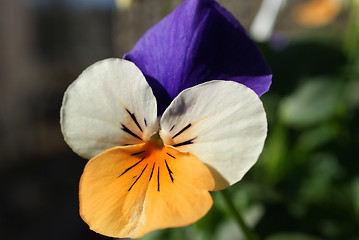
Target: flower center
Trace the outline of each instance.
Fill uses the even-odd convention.
[[[163,140],[162,140],[160,135],[159,132],[157,132],[153,134],[150,139],[149,142],[152,142],[155,146],[158,149],[162,149],[164,145]]]

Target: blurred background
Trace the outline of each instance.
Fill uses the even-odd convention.
[[[262,96],[269,122],[269,132],[264,151],[259,160],[242,181],[228,189],[236,206],[244,216],[247,223],[265,240],[359,240],[359,111],[359,0],[217,0],[232,12],[257,42],[273,72],[273,83],[269,92]],[[60,130],[59,115],[63,94],[67,87],[89,65],[104,58],[115,57],[121,58],[135,43],[143,33],[182,2],[177,0],[1,0],[0,7],[0,239],[110,239],[90,231],[78,214],[78,183],[86,162],[71,151],[64,141]],[[142,239],[213,239],[230,240],[241,239],[242,235],[224,201],[218,193],[213,193],[214,206],[206,216],[198,222],[188,227],[156,231]]]

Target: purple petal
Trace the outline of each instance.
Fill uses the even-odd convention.
[[[212,0],[186,0],[176,9],[148,31],[144,35],[124,58],[135,63],[145,75],[151,86],[161,108],[165,108],[178,93],[187,88],[211,80],[232,80],[243,84],[255,91],[259,96],[269,90],[272,75],[261,53],[240,24],[228,11]]]

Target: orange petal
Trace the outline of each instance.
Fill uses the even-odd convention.
[[[160,149],[151,143],[147,143],[133,146],[112,148],[90,160],[86,166],[80,182],[80,215],[92,230],[107,236],[122,238],[126,237],[137,238],[155,229],[184,226],[193,223],[205,215],[212,206],[212,199],[208,191],[214,189],[214,181],[208,169],[198,158],[191,154],[181,152],[167,145]]]
[[[293,12],[294,18],[298,23],[304,26],[309,27],[319,27],[324,26],[331,22],[338,14],[342,6],[343,2],[342,0],[311,0],[311,1],[300,4],[297,5]]]

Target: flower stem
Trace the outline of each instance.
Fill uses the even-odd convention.
[[[257,234],[251,229],[247,226],[238,210],[236,208],[227,190],[226,189],[221,191],[220,191],[228,207],[236,221],[242,231],[243,235],[245,236],[246,240],[259,240],[259,238]]]

